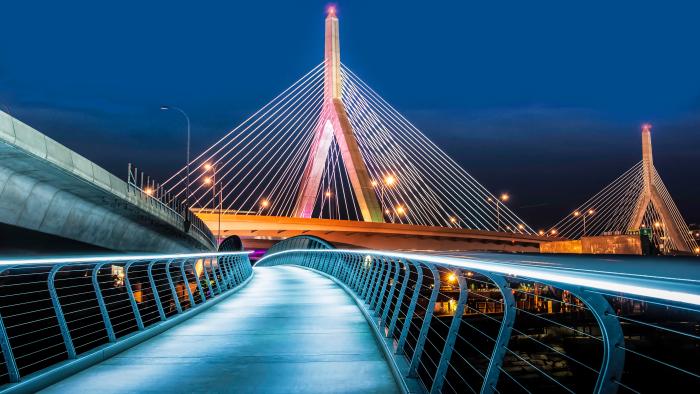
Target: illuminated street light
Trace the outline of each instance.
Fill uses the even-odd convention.
[[[659,228],[661,225],[661,223],[657,221],[655,222],[654,223],[654,227]]]
[[[269,207],[270,203],[267,199],[262,199],[260,203],[260,207],[263,209],[265,209]]]
[[[404,215],[406,213],[406,209],[401,205],[398,205],[395,210],[398,215]]]
[[[503,204],[510,199],[510,197],[508,193],[502,193],[498,198],[498,199],[494,201],[492,197],[487,197],[487,201],[491,203],[492,201],[495,205],[496,209],[497,227],[497,231],[501,231],[500,216],[500,204]]]
[[[212,179],[210,177],[206,177],[203,182],[205,183],[203,184],[210,185],[212,183]]]
[[[394,185],[396,182],[396,178],[392,175],[387,175],[384,179],[384,183],[388,186],[390,187]]]
[[[371,186],[375,187],[378,186],[378,182],[376,180],[372,180],[371,182]]]
[[[457,218],[453,216],[454,217],[450,217],[449,220],[451,223],[456,224],[458,222]]]
[[[545,235],[545,231],[543,230],[539,230],[538,233],[540,236],[544,236]]]
[[[455,273],[450,273],[448,276],[448,281],[451,283],[455,283],[457,281],[457,277]]]
[[[583,222],[583,231],[582,236],[586,237],[586,218],[587,216],[591,216],[596,212],[592,209],[588,209],[585,214],[583,214],[579,211],[577,210],[573,212],[573,216],[576,217],[581,217]]]
[[[151,188],[149,187],[144,190],[144,191],[147,195],[152,196],[154,192],[155,191]]]
[[[326,191],[325,193],[325,197],[330,198],[332,195],[333,194],[329,191]]]
[[[557,230],[555,229],[553,229],[550,231],[551,235],[555,235],[557,234]]]

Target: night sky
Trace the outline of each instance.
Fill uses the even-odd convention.
[[[382,2],[353,0],[339,3],[342,60],[347,65],[494,193],[509,191],[513,209],[536,229],[548,227],[641,159],[640,124],[651,121],[656,166],[687,222],[700,222],[698,167],[700,163],[700,3],[649,1]],[[26,0],[3,3],[0,29],[0,107],[123,178],[129,161],[163,180],[184,164],[185,131],[182,117],[158,110],[162,103],[181,106],[193,120],[193,153],[199,152],[322,60],[325,1],[254,2],[172,1],[55,2]]]

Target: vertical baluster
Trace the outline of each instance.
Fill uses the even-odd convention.
[[[63,266],[62,264],[55,264],[49,272],[48,281],[48,287],[52,303],[66,350],[69,359],[73,359],[76,357],[76,353],[69,329],[62,310],[55,286],[55,278],[58,272]]]
[[[157,260],[153,260],[148,264],[147,271],[150,285],[151,285],[152,292],[154,299],[159,315],[161,321],[166,321],[166,316],[163,309],[157,287],[152,272],[153,267]]]
[[[440,358],[431,389],[431,394],[436,394],[441,392],[445,377],[454,348],[454,346],[461,322],[468,295],[468,290],[467,283],[461,270],[455,270],[454,273],[458,279],[459,289],[459,295],[456,307],[454,313]]]
[[[0,316],[0,349],[2,352],[4,357],[10,383],[15,383],[20,381],[20,375],[6,329],[3,320],[1,313]],[[0,274],[5,270],[11,269],[14,266],[6,266],[4,267],[0,267]]]
[[[169,260],[166,264],[165,269],[166,275],[169,285],[174,304],[178,313],[182,313],[182,309],[177,292],[176,288],[172,279],[172,276],[170,271],[170,267],[173,260]]]
[[[131,286],[129,275],[129,268],[136,262],[131,261],[126,264],[124,268],[125,274],[125,285],[127,292],[131,305],[133,313],[135,319],[139,330],[143,330],[144,326],[138,306],[134,296],[133,290]]]
[[[93,267],[92,274],[92,282],[96,297],[107,335],[109,342],[116,342],[116,337],[113,328],[104,299],[102,294],[101,287],[99,281],[98,276],[100,269],[107,263],[98,263]]]
[[[405,274],[402,283],[392,315],[392,316],[386,335],[388,337],[392,335],[396,325],[397,319],[398,319],[403,300],[410,276],[410,266],[406,260],[400,260],[403,265]]]
[[[429,268],[434,279],[433,287],[429,301],[423,321],[409,369],[409,376],[415,376],[420,358],[422,354],[432,318],[434,310],[434,306],[440,289],[440,276],[438,271],[434,264],[426,264]]]
[[[399,339],[397,345],[396,354],[403,354],[403,347],[405,343],[407,334],[410,327],[413,316],[418,298],[421,289],[423,277],[423,273],[421,265],[418,263],[411,261],[415,268],[417,272],[417,278],[415,286],[409,305],[406,316]]]
[[[180,263],[180,268],[181,274],[183,278],[185,289],[188,295],[190,302],[190,308],[194,308],[196,304],[189,284],[189,281],[186,275],[185,264],[187,260],[188,259],[183,259]]]

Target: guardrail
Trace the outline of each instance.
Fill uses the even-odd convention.
[[[193,229],[215,249],[218,247],[218,242],[216,237],[204,222],[196,215],[192,212],[185,202],[178,198],[173,197],[170,192],[165,190],[153,180],[148,177],[144,180],[144,173],[129,163],[128,168],[127,185],[140,194],[142,198],[150,202],[162,212],[170,217],[176,222],[184,223],[189,220],[190,228],[185,230]]]
[[[0,364],[0,385],[0,391],[16,386],[59,367],[69,366],[71,362],[90,357],[123,342],[139,343],[133,338],[146,332],[163,330],[171,324],[196,313],[200,306],[210,304],[242,284],[253,274],[246,252],[164,255],[110,256],[57,259],[37,259],[0,261],[0,346],[2,353]]]
[[[696,281],[635,275],[614,275],[580,269],[562,270],[536,266],[514,265],[480,260],[375,251],[333,250],[314,240],[303,240],[306,249],[298,249],[301,241],[291,238],[280,243],[255,266],[290,264],[317,270],[333,278],[361,302],[383,340],[386,349],[397,357],[389,357],[403,379],[405,391],[452,392],[591,392],[600,393],[664,391],[696,391],[700,385],[700,365],[697,361],[700,347],[700,290]]]

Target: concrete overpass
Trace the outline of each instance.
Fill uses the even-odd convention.
[[[521,252],[539,252],[539,243],[552,241],[552,237],[543,237],[535,235],[416,225],[309,218],[277,217],[247,215],[223,214],[221,218],[221,237],[235,235],[240,236],[246,249],[266,248],[280,240],[299,235],[314,235],[340,247],[351,247],[375,249],[408,250],[471,250]],[[219,217],[215,211],[204,210],[196,214],[216,233],[218,231]]]
[[[184,232],[182,216],[94,163],[6,113],[0,111],[0,223],[56,236],[112,250],[126,251],[179,252],[198,250],[210,250],[214,248],[213,239],[209,230],[191,227],[188,233]]]

